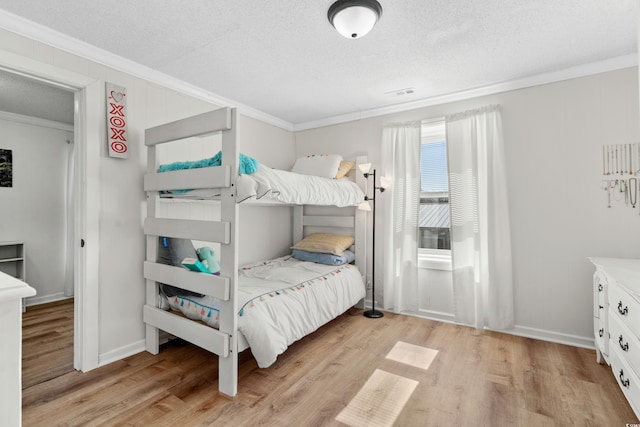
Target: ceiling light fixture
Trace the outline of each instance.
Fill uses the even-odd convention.
[[[328,11],[328,20],[341,35],[347,38],[354,39],[360,38],[370,32],[382,14],[382,8],[380,4],[377,0],[339,0],[332,4]]]

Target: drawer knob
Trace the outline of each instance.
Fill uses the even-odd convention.
[[[599,331],[599,336],[602,337],[604,336],[604,330],[602,327]]]
[[[619,337],[619,342],[620,348],[624,351],[628,351],[629,347],[628,342],[623,344],[623,337],[621,334]]]
[[[603,291],[603,286],[604,285],[600,284],[598,286],[598,291],[601,292]]]
[[[629,379],[625,379],[623,369],[621,369],[619,374],[619,378],[621,382],[621,383],[624,387],[628,388],[630,387],[630,383]]]
[[[627,315],[628,313],[628,307],[625,306],[623,309],[622,301],[619,301],[618,308],[619,313],[622,315]]]

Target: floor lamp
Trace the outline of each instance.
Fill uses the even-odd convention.
[[[360,204],[360,208],[364,210],[371,210],[368,201],[372,200],[372,215],[373,219],[372,230],[372,305],[371,310],[368,310],[363,313],[364,316],[370,318],[379,318],[383,317],[383,313],[375,309],[375,227],[376,190],[383,192],[390,182],[387,177],[381,177],[380,182],[380,186],[376,186],[376,173],[375,169],[370,173],[371,163],[367,163],[363,164],[360,164],[359,167],[365,178],[373,177],[373,195],[370,197],[365,195],[365,202]]]

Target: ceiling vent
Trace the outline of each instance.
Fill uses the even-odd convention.
[[[385,92],[385,95],[391,95],[396,96],[409,95],[414,93],[415,91],[414,87],[410,87],[408,88],[398,89],[387,92]]]

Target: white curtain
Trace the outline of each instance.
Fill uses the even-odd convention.
[[[75,157],[74,142],[69,139],[68,144],[66,190],[66,199],[65,207],[66,211],[65,224],[66,232],[64,260],[65,266],[64,292],[65,296],[70,297],[74,295],[74,205],[74,187]]]
[[[513,288],[509,214],[508,209],[504,151],[503,146],[501,118],[499,106],[490,106],[453,115],[446,118],[446,125],[450,179],[451,239],[454,298],[454,313],[457,322],[474,326],[478,328],[505,329],[513,327],[514,320],[513,307]]]
[[[383,130],[382,154],[383,158],[383,175],[392,179],[392,185],[383,193],[379,193],[375,196],[382,201],[384,216],[384,237],[383,246],[383,256],[375,258],[383,261],[384,271],[383,292],[382,299],[384,308],[397,312],[418,310],[418,282],[417,278],[418,226],[420,183],[420,163],[421,121],[386,126]]]

